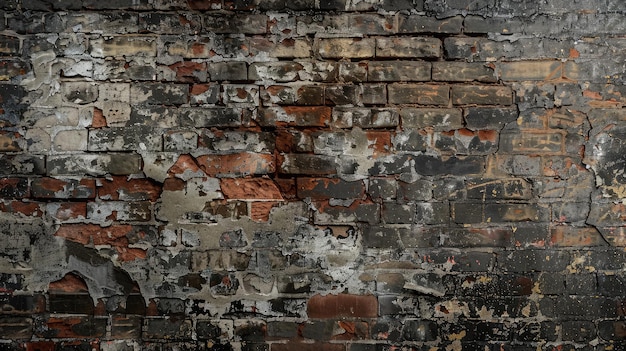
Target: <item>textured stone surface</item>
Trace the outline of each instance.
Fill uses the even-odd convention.
[[[619,0],[69,0],[0,0],[0,350],[59,351],[219,350],[224,351],[548,350],[623,351],[626,337],[624,298],[626,251],[626,168],[625,4]]]

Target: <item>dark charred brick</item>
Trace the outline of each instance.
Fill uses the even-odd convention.
[[[538,288],[541,293],[545,295],[559,295],[564,293],[566,288],[566,278],[564,274],[560,273],[546,272],[542,272],[538,279]]]
[[[496,262],[496,258],[493,253],[472,251],[466,251],[460,252],[446,252],[438,253],[429,257],[436,262],[442,264],[447,264],[451,265],[453,271],[470,272],[487,272],[492,270]]]
[[[366,105],[381,105],[387,103],[387,92],[385,84],[362,84],[361,87],[361,102]]]
[[[252,247],[259,248],[273,248],[282,246],[283,240],[280,233],[272,231],[258,231],[254,233]]]
[[[368,192],[370,196],[374,199],[379,199],[388,200],[396,198],[396,191],[397,183],[395,179],[387,178],[370,178],[368,185]]]
[[[275,338],[286,338],[290,339],[295,338],[298,334],[299,324],[294,322],[286,321],[269,321],[267,324],[267,336]]]
[[[90,316],[68,316],[64,317],[51,317],[40,321],[41,325],[36,326],[35,334],[44,338],[50,338],[54,337],[59,338],[96,338],[103,337],[106,332],[107,321],[105,318]]]
[[[443,232],[443,228],[439,227],[425,227],[421,225],[422,220],[418,209],[418,217],[417,222],[420,224],[413,226],[408,230],[400,230],[399,234],[400,234],[401,241],[404,247],[421,248],[430,247],[430,248],[439,246]]]
[[[520,322],[517,328],[514,338],[519,341],[525,341],[523,342],[534,341],[539,341],[543,340],[550,341],[555,341],[557,337],[557,327],[556,323],[552,322],[532,322],[526,323]]]
[[[325,105],[354,105],[358,104],[358,86],[354,85],[340,85],[338,86],[326,87],[325,92]]]
[[[566,293],[572,295],[596,295],[596,286],[598,286],[595,274],[572,274],[566,276]]]
[[[596,337],[596,328],[593,322],[589,321],[565,321],[562,323],[563,333],[562,338],[567,341],[582,342],[588,342]]]
[[[364,191],[363,183],[360,181],[349,182],[338,179],[316,178],[297,178],[297,196],[300,198],[305,198],[309,197],[315,200],[320,200],[333,198],[342,199],[354,199],[363,197]]]
[[[90,296],[86,294],[76,295],[72,294],[68,295],[58,295],[50,295],[48,300],[50,312],[57,313],[66,313],[89,314],[93,314],[94,310],[93,301]]]
[[[238,14],[237,16],[231,15],[232,16],[226,15],[215,16],[211,15],[205,16],[203,29],[216,33],[236,33],[259,34],[264,34],[267,30],[267,16],[258,14]]]
[[[42,311],[45,304],[44,296],[39,295],[0,295],[0,307],[4,313],[37,313]]]
[[[221,337],[223,333],[221,329],[217,324],[210,321],[198,321],[196,324],[196,333],[199,339],[206,340],[217,340]]]
[[[411,130],[395,134],[394,142],[394,148],[399,151],[418,152],[425,152],[428,147],[428,136],[424,133],[420,131]]]
[[[190,320],[173,318],[149,318],[145,320],[145,331],[143,334],[144,338],[151,339],[179,340],[190,339],[192,332],[192,324]]]
[[[345,344],[335,343],[322,342],[310,343],[304,343],[295,341],[291,341],[286,343],[274,343],[272,346],[272,351],[290,351],[295,349],[303,351],[316,351],[320,350],[331,351],[345,351],[346,347]]]
[[[335,174],[337,168],[336,159],[335,157],[320,155],[296,154],[286,154],[280,168],[283,173],[288,174],[320,175]]]
[[[270,347],[270,345],[265,343],[255,342],[244,342],[242,346],[242,351],[268,351]]]
[[[366,247],[375,248],[389,248],[387,249],[399,248],[401,247],[400,240],[400,232],[408,230],[404,228],[399,228],[380,226],[363,226],[363,242]]]
[[[425,155],[419,155],[414,157],[415,163],[415,169],[418,174],[429,176],[443,175],[447,174],[460,176],[474,174],[479,174],[484,171],[485,163],[483,158],[478,156],[456,157],[452,157],[444,159],[437,157]]]
[[[598,282],[598,291],[601,295],[606,296],[619,296],[623,290],[626,285],[626,278],[623,274],[609,275],[603,274],[599,274],[597,278]]]
[[[577,318],[582,320],[601,317],[604,318],[613,318],[619,315],[618,305],[615,300],[601,296],[570,296],[556,297],[556,310],[559,315],[571,319]]]
[[[0,273],[0,293],[10,293],[16,290],[22,290],[24,275],[18,274]]]
[[[416,208],[414,204],[408,204],[406,205],[394,203],[384,203],[382,209],[382,218],[383,222],[388,223],[407,223],[409,224],[414,222],[416,214]]]
[[[19,54],[20,42],[17,37],[8,36],[4,35],[0,35],[0,55],[16,56]]]

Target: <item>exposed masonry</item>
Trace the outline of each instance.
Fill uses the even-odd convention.
[[[626,65],[626,3],[621,0],[232,0],[3,0],[0,7],[0,350],[91,350],[112,351],[165,350],[371,351],[388,350],[624,350],[626,342],[626,225],[626,143]]]

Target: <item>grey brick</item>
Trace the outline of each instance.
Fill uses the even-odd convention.
[[[380,38],[376,39],[376,57],[381,57],[390,58],[394,57],[401,58],[437,58],[441,56],[441,42],[439,39],[426,37],[410,37],[408,38],[402,37],[400,38]]]
[[[162,130],[153,128],[141,126],[130,126],[126,127],[101,129],[94,129],[89,132],[89,151],[162,151]]]
[[[163,105],[176,105],[188,103],[189,91],[189,86],[182,84],[171,84],[149,83],[132,84],[130,93],[132,104]]]
[[[218,62],[214,63],[208,63],[208,71],[211,81],[242,81],[248,79],[248,70],[246,62]],[[252,79],[258,79],[257,77]]]
[[[54,156],[50,156],[47,161],[48,174],[53,176],[60,175],[82,175],[87,174],[97,176],[102,176],[107,174],[118,175],[128,175],[138,173],[141,171],[142,160],[140,155],[134,154],[119,154],[111,153],[106,155],[98,154],[87,154]]]

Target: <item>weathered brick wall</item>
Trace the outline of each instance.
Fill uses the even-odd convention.
[[[626,190],[626,125],[625,94],[626,2],[615,0],[1,0],[0,9],[0,350],[44,351],[59,350],[133,351],[143,350],[366,351],[391,350],[624,350],[626,341],[626,238],[624,222]]]

